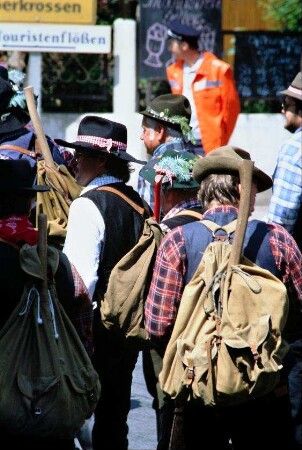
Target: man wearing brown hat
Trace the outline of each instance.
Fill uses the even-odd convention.
[[[279,152],[277,161],[273,176],[273,191],[269,206],[269,210],[267,220],[278,223],[284,226],[294,237],[302,252],[302,72],[299,72],[287,89],[278,93],[283,96],[282,113],[285,118],[284,128],[293,134],[283,145]]]
[[[259,437],[264,448],[294,449],[290,415],[288,411],[288,399],[285,380],[281,390],[271,393],[266,396],[235,407],[226,407],[219,410],[204,407],[202,402],[185,404],[183,434],[186,450],[200,447],[227,450],[231,438],[233,450],[253,450],[259,446]],[[150,288],[145,307],[145,326],[151,340],[164,352],[175,322],[184,287],[189,282],[197,268],[206,247],[212,240],[212,232],[201,222],[197,221],[172,230],[164,237],[158,250]],[[224,226],[237,218],[241,187],[238,168],[239,162],[243,159],[250,159],[249,153],[241,149],[228,146],[224,146],[214,150],[194,164],[193,177],[200,185],[198,197],[203,207],[203,219],[212,221],[219,225]],[[280,278],[288,288],[291,304],[301,308],[302,300],[302,277],[301,272],[302,256],[294,240],[284,228],[276,224],[270,225],[258,220],[252,220],[248,222],[243,248],[244,255]],[[269,189],[272,184],[271,178],[258,168],[254,166],[250,212],[254,209],[256,193]],[[301,324],[296,324],[294,331],[301,333]],[[289,317],[295,316],[295,306],[290,312]],[[279,434],[271,430],[281,430]],[[285,329],[285,333],[292,330]],[[230,237],[232,241],[233,232]]]
[[[183,95],[165,94],[159,96],[152,100],[145,110],[139,113],[143,115],[142,126],[143,131],[139,139],[143,140],[147,153],[151,155],[151,159],[158,157],[168,150],[175,150],[179,152],[187,151],[196,153],[192,145],[192,140],[194,141],[189,123],[191,118],[191,106],[187,98]],[[154,191],[153,184],[151,184],[142,177],[138,177],[138,191],[143,199],[154,209]]]
[[[102,387],[101,396],[96,409],[92,437],[94,450],[126,450],[128,446],[127,437],[127,417],[130,407],[132,375],[138,355],[138,350],[131,347],[128,342],[116,336],[104,326],[100,316],[100,303],[105,293],[112,268],[137,242],[141,234],[144,218],[150,212],[144,210],[143,202],[139,195],[131,186],[127,185],[132,170],[130,166],[131,162],[142,164],[145,162],[137,160],[127,152],[127,130],[124,125],[101,117],[88,115],[81,120],[75,141],[70,143],[56,138],[57,143],[74,149],[77,162],[75,173],[76,181],[84,187],[79,197],[73,201],[70,208],[67,233],[63,251],[78,270],[87,287],[94,306],[94,346],[93,363],[99,375]]]

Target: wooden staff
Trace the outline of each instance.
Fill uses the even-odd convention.
[[[38,141],[39,141],[43,157],[46,165],[51,168],[56,169],[55,165],[48,143],[42,126],[41,121],[36,108],[34,93],[32,85],[24,88],[24,92],[26,99],[28,109]]]
[[[254,162],[249,160],[242,160],[239,164],[239,174],[241,189],[237,224],[232,245],[232,247],[228,264],[228,268],[230,271],[231,265],[235,265],[239,264],[242,252],[242,249],[250,210],[251,193]]]

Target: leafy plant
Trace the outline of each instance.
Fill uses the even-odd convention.
[[[302,13],[301,0],[258,0],[258,3],[264,11],[264,19],[272,19],[281,26],[283,31],[302,31]]]

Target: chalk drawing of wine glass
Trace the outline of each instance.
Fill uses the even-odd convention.
[[[150,27],[149,27],[147,31],[146,44],[146,49],[148,53],[147,57],[144,61],[145,64],[152,67],[162,67],[163,63],[159,60],[164,50],[165,46],[165,42],[167,34],[167,28],[163,25],[159,23],[155,23]]]

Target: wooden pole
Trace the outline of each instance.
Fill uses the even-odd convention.
[[[247,225],[248,219],[250,212],[251,191],[254,162],[249,160],[242,160],[239,164],[239,174],[241,189],[239,207],[237,224],[232,245],[232,248],[228,264],[228,270],[233,265],[239,264]]]
[[[46,165],[51,168],[56,169],[55,164],[48,144],[36,107],[33,89],[32,85],[24,88],[24,92],[26,99],[27,105],[36,135],[39,142],[44,160]]]

